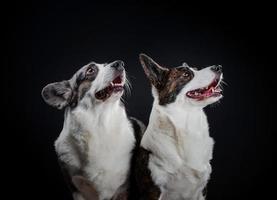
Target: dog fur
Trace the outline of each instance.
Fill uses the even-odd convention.
[[[128,181],[129,177],[132,153],[135,146],[135,141],[134,124],[140,125],[139,132],[143,130],[143,125],[135,119],[130,120],[127,116],[124,106],[120,100],[123,93],[123,87],[126,86],[126,76],[122,61],[116,61],[112,63],[99,64],[92,62],[86,65],[76,72],[70,80],[49,84],[42,90],[42,95],[46,103],[59,109],[65,109],[63,128],[58,138],[55,142],[55,147],[61,167],[65,176],[68,181],[75,200],[87,200],[128,199]],[[116,77],[121,77],[120,82],[112,84]]]
[[[158,200],[201,200],[205,199],[203,192],[210,176],[211,170],[210,160],[212,159],[212,154],[214,141],[209,135],[209,129],[206,115],[203,110],[204,107],[219,100],[223,96],[219,94],[206,98],[200,99],[193,99],[188,96],[189,92],[207,86],[218,76],[218,85],[222,79],[221,67],[211,66],[198,71],[198,70],[191,68],[186,64],[180,67],[170,69],[162,67],[145,54],[140,54],[140,60],[147,77],[151,83],[154,100],[148,126],[142,138],[140,152],[136,160],[138,169],[136,171],[137,181],[140,193],[141,199]],[[195,93],[196,97],[199,94]]]

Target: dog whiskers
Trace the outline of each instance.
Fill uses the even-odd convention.
[[[121,102],[125,103],[125,101],[124,97],[129,97],[131,94],[131,89],[132,87],[127,74],[126,72],[126,79],[124,87],[124,94],[121,98]]]
[[[124,88],[125,86],[125,92],[127,96],[130,96],[131,95],[131,91],[132,87],[127,74],[126,72],[126,82]]]
[[[224,85],[228,86],[228,85],[225,81],[221,80],[222,85]]]

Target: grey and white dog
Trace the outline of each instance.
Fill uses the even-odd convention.
[[[73,193],[74,200],[88,200],[97,199],[101,200],[112,199],[127,199],[128,195],[128,180],[130,169],[132,153],[135,146],[135,131],[143,132],[143,124],[133,118],[128,118],[124,107],[121,100],[127,81],[123,61],[116,61],[108,64],[99,64],[92,62],[84,66],[75,73],[71,79],[59,82],[52,83],[43,88],[42,92],[42,96],[46,103],[59,109],[65,109],[63,129],[55,143],[55,148],[62,168],[65,176],[69,183]],[[140,128],[134,128],[135,126]]]

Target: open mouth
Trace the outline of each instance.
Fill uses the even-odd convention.
[[[97,99],[104,100],[108,98],[113,94],[111,93],[115,93],[120,92],[124,90],[123,76],[122,74],[118,76],[108,85],[108,86],[101,90],[95,93],[95,96]]]
[[[220,77],[216,77],[212,82],[211,84],[205,87],[190,91],[186,93],[187,96],[191,98],[199,100],[203,100],[210,97],[217,97],[221,96],[222,89],[220,87]]]

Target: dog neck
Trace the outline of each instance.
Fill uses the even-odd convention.
[[[193,106],[182,103],[176,102],[169,104],[165,106],[159,104],[157,100],[155,99],[153,104],[153,108],[151,112],[149,124],[150,127],[156,128],[161,125],[156,122],[161,122],[171,127],[171,131],[169,130],[169,134],[173,131],[177,131],[184,135],[205,135],[209,134],[208,131],[208,125],[207,118],[204,112],[202,107]]]
[[[93,104],[86,102],[84,102],[77,107],[73,109],[69,109],[65,111],[65,124],[68,127],[72,127],[76,128],[76,122],[82,129],[86,129],[90,130],[93,126],[94,129],[98,127],[103,127],[109,129],[118,128],[125,125],[124,123],[120,123],[120,121],[128,120],[127,115],[125,109],[120,100],[115,101],[107,101]],[[105,132],[104,128],[101,132]],[[115,129],[118,130],[120,129]]]
[[[55,144],[58,155],[63,155],[65,160],[71,160],[70,165],[74,166],[75,168],[83,170],[86,178],[95,185],[99,194],[99,199],[110,199],[115,192],[126,180],[128,176],[129,163],[131,158],[131,153],[135,143],[132,126],[128,119],[124,107],[118,98],[118,101],[107,101],[92,105],[92,104],[83,105],[79,104],[75,109],[67,109],[65,113],[65,122],[63,130]],[[73,147],[70,142],[73,137],[74,143],[73,150],[69,155],[68,151]],[[77,156],[74,152],[78,152]],[[117,163],[119,159],[121,163]],[[112,181],[110,177],[113,177]]]
[[[151,112],[149,123],[141,143],[142,146],[150,151],[158,157],[162,157],[163,160],[167,160],[168,163],[174,163],[174,168],[181,167],[184,163],[194,169],[201,171],[207,166],[211,157],[213,142],[209,135],[207,118],[202,108],[196,107],[182,107],[174,103],[163,106],[159,105],[157,101],[154,101],[153,108]]]

